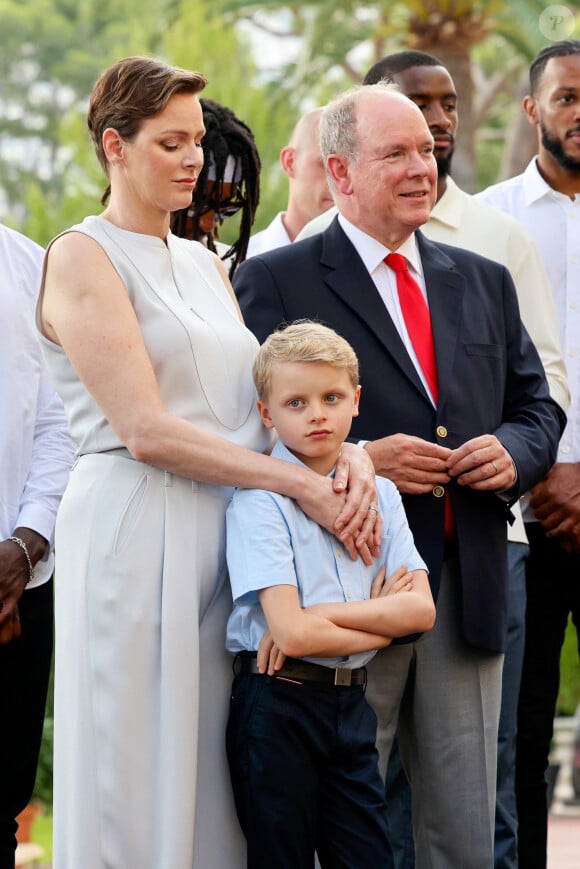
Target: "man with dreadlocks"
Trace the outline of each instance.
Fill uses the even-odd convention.
[[[261,162],[253,135],[249,127],[235,115],[231,109],[211,99],[201,98],[204,125],[206,129],[203,141],[205,160],[190,206],[173,213],[172,222],[172,231],[175,235],[201,241],[229,265],[229,275],[231,279],[238,264],[245,259],[251,229],[259,200]],[[219,229],[225,218],[237,213],[241,213],[238,238],[230,247],[218,241]]]

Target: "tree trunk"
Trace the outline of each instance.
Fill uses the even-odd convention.
[[[538,150],[537,127],[529,123],[526,115],[521,105],[521,101],[530,89],[526,76],[526,81],[522,81],[517,91],[516,103],[511,121],[506,133],[506,141],[499,173],[498,181],[510,178],[521,173]]]

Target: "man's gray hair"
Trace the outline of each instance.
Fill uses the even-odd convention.
[[[362,85],[354,87],[342,93],[328,103],[322,112],[320,123],[320,139],[321,151],[325,166],[329,155],[336,154],[356,163],[358,156],[358,144],[356,106],[361,96],[377,93],[400,93],[398,86],[391,82],[384,80],[372,85]],[[333,180],[327,170],[328,181],[333,188]]]

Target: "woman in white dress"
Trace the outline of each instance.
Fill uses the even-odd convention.
[[[170,234],[170,213],[189,204],[203,161],[203,120],[198,95],[206,83],[204,77],[147,58],[129,58],[104,71],[92,91],[88,120],[97,155],[110,180],[101,216],[92,217],[53,240],[47,255],[38,322],[45,358],[65,405],[79,453],[57,521],[54,869],[236,869],[245,865],[245,848],[232,807],[223,740],[231,674],[224,648],[225,624],[231,600],[224,565],[224,513],[234,485],[267,488],[295,497],[307,512],[327,528],[338,528],[353,557],[381,534],[368,507],[375,496],[366,452],[349,445],[334,482],[261,453],[269,445],[256,410],[250,371],[257,343],[244,326],[222,263],[202,246]]]

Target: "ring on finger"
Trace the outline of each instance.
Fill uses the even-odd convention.
[[[373,511],[378,515],[378,506],[375,504],[371,504],[370,506],[369,504],[368,512]]]
[[[499,474],[499,471],[494,461],[490,460],[490,462],[494,470],[495,475]]]

